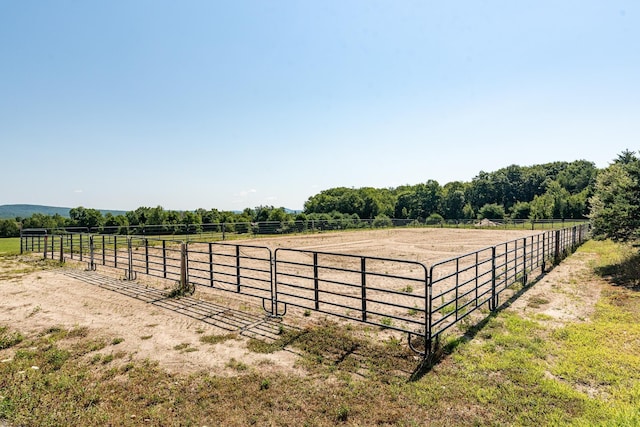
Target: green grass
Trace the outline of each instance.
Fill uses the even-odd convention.
[[[0,255],[5,255],[20,254],[20,240],[19,236],[14,238],[0,238]]]
[[[507,309],[489,317],[487,322],[475,330],[474,338],[458,339],[434,366],[422,366],[407,348],[406,338],[376,341],[366,327],[346,328],[343,323],[325,321],[313,327],[298,329],[285,327],[274,341],[248,340],[248,352],[271,353],[283,350],[300,356],[296,366],[302,376],[237,359],[226,360],[224,375],[204,372],[189,374],[169,373],[150,361],[131,361],[124,353],[96,354],[118,340],[118,335],[97,342],[87,328],[67,330],[59,325],[28,333],[0,324],[0,420],[6,419],[10,425],[207,425],[383,425],[415,426],[420,425],[576,425],[640,425],[640,295],[634,286],[619,282],[613,274],[629,258],[631,249],[605,242],[591,242],[579,250],[596,254],[590,273],[576,272],[586,282],[610,280],[588,320],[558,326],[544,316]],[[204,336],[201,342],[213,344],[237,338],[230,335]],[[182,352],[192,347],[185,343],[174,349]],[[536,304],[547,304],[542,298]]]

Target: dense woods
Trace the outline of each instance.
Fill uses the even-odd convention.
[[[301,213],[271,206],[261,206],[239,212],[198,209],[194,211],[178,211],[166,210],[161,207],[141,207],[123,214],[102,214],[99,210],[80,207],[71,209],[68,216],[35,214],[30,217],[0,220],[0,237],[19,235],[20,228],[38,228],[83,227],[121,232],[146,226],[155,226],[158,232],[178,229],[182,232],[196,232],[207,228],[205,224],[226,223],[239,228],[267,221],[286,223],[314,220],[356,222],[362,219],[369,219],[383,225],[391,222],[391,218],[415,221],[419,223],[436,223],[443,220],[496,219],[549,219],[554,218],[577,219],[591,218],[598,233],[620,239],[631,239],[637,232],[640,220],[628,218],[640,218],[640,162],[634,152],[625,151],[606,169],[599,171],[592,162],[581,160],[570,162],[556,162],[531,166],[512,165],[493,172],[480,172],[469,182],[450,182],[443,185],[434,180],[391,188],[330,188],[308,198]]]
[[[589,198],[593,192],[598,170],[592,162],[580,160],[573,162],[558,162],[527,167],[513,165],[491,173],[482,171],[470,182],[451,182],[441,186],[436,180],[429,180],[424,183],[388,189],[365,188],[353,189],[342,187],[326,190],[309,198],[304,207],[305,214],[339,212],[369,219],[381,215],[402,219],[414,219],[422,222],[433,216],[449,219],[502,218],[526,219],[565,218],[585,218],[589,211]]]

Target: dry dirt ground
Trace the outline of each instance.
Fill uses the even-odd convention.
[[[26,333],[42,331],[52,327],[70,328],[87,327],[95,337],[102,337],[112,344],[99,352],[126,353],[131,359],[156,361],[170,372],[207,372],[220,375],[233,375],[235,371],[227,366],[232,359],[250,366],[267,366],[273,370],[299,374],[295,352],[287,350],[271,354],[256,354],[247,349],[248,336],[268,340],[274,338],[281,324],[266,317],[260,306],[206,289],[197,289],[192,298],[166,299],[166,285],[142,278],[137,281],[126,281],[103,267],[94,272],[85,271],[86,264],[69,262],[62,268],[47,265],[31,256],[0,258],[0,324]],[[536,233],[529,230],[480,230],[400,229],[359,232],[329,233],[314,235],[261,239],[250,242],[274,248],[283,247],[380,256],[430,263],[498,243]],[[585,287],[579,276],[588,268],[589,254],[580,253],[572,256],[521,295],[510,307],[526,314],[543,313],[550,322],[587,319],[601,288],[597,282]],[[320,316],[314,313],[309,317],[285,317],[284,322],[299,325],[319,320]],[[231,334],[235,337],[215,345],[201,342],[203,336]],[[12,356],[0,353],[0,359]],[[34,262],[41,267],[33,271]]]

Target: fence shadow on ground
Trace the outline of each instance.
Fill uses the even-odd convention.
[[[237,333],[243,336],[271,341],[277,339],[281,329],[281,322],[277,319],[264,315],[258,315],[234,309],[208,301],[186,296],[178,298],[168,296],[167,291],[149,287],[136,281],[120,280],[91,271],[81,270],[70,270],[64,269],[63,274],[88,284],[103,288],[194,319],[224,330]]]
[[[552,270],[542,272],[538,275],[530,280],[526,285],[514,293],[487,316],[482,318],[476,323],[471,326],[463,333],[453,338],[445,344],[442,344],[438,338],[434,344],[434,349],[428,356],[424,358],[411,375],[409,379],[410,382],[418,381],[440,363],[458,347],[463,344],[473,340],[482,331],[484,327],[523,295],[529,291],[547,274]]]
[[[190,297],[168,297],[168,290],[160,290],[135,281],[118,279],[88,270],[63,269],[62,273],[67,276],[92,285],[180,314],[224,330],[237,333],[248,338],[255,338],[276,349],[290,352],[311,361],[314,365],[340,369],[360,375],[366,370],[377,376],[409,377],[416,368],[416,356],[406,346],[398,345],[390,349],[387,344],[372,343],[355,336],[340,324],[326,320],[306,329],[283,323],[281,319],[250,313],[219,304]],[[381,358],[381,351],[376,351],[375,346],[387,349]]]

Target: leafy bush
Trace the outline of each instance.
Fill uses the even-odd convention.
[[[380,214],[374,218],[373,223],[372,222],[373,227],[378,228],[392,227],[393,223],[391,219],[387,216],[383,214]]]

